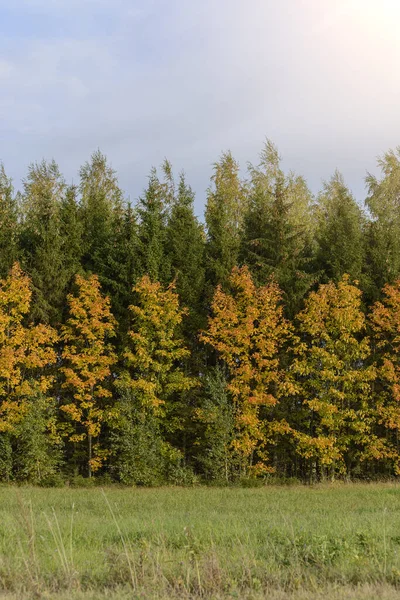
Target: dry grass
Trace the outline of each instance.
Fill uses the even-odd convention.
[[[194,598],[226,598],[286,600],[394,599],[400,597],[400,486],[391,484],[302,487],[268,487],[260,489],[183,489],[175,488],[153,489],[45,489],[0,487],[0,597],[7,599],[37,598],[87,600],[142,598],[177,599]]]

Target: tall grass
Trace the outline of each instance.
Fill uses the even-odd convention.
[[[301,487],[271,487],[252,489],[207,488],[117,489],[43,489],[24,487],[0,487],[0,593],[6,598],[159,598],[291,598],[295,599],[316,598],[400,598],[400,487],[394,484],[348,485]]]

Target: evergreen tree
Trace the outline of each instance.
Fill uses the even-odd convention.
[[[203,228],[194,214],[194,193],[186,182],[183,173],[180,177],[177,195],[171,202],[171,209],[166,232],[166,250],[167,260],[171,267],[171,273],[176,285],[176,289],[182,305],[188,308],[188,315],[184,327],[184,332],[190,341],[191,345],[195,344],[197,331],[203,326],[204,316],[204,309],[202,305],[205,281],[204,252],[205,237]]]
[[[202,392],[199,405],[194,411],[193,416],[196,427],[195,431],[196,437],[195,458],[206,481],[224,482],[228,483],[236,477],[237,463],[233,460],[232,449],[235,433],[235,413],[228,387],[227,375],[220,364],[215,367],[209,369],[204,378]]]
[[[32,309],[32,316],[36,321],[53,324],[60,323],[65,298],[65,294],[70,275],[65,266],[63,241],[61,233],[61,208],[65,193],[66,187],[57,165],[54,161],[47,163],[43,162],[30,165],[27,177],[24,181],[24,192],[22,198],[23,219],[22,223],[21,240],[24,267],[31,276],[34,295]]]
[[[57,430],[57,407],[55,398],[38,393],[35,397],[28,399],[24,418],[16,425],[14,435],[15,439],[13,455],[13,468],[15,478],[20,481],[26,481],[35,485],[41,484],[50,485],[60,481],[59,469],[62,464],[62,441]]]
[[[239,166],[230,152],[225,152],[214,166],[214,171],[208,191],[205,215],[207,235],[206,252],[206,276],[208,288],[208,295],[211,299],[214,288],[221,283],[224,287],[229,279],[232,269],[238,262],[242,225],[247,199],[246,189],[239,176]]]
[[[366,230],[366,263],[365,267],[367,300],[373,302],[381,297],[381,291],[385,284],[394,282],[400,274],[400,146],[396,151],[390,150],[377,161],[381,171],[381,179],[369,174],[366,179],[368,190],[368,196],[366,202],[372,218]]]
[[[159,180],[156,169],[154,167],[150,173],[148,185],[143,196],[139,199],[137,212],[139,217],[138,236],[138,268],[140,275],[148,275],[152,280],[157,281],[168,282],[170,275],[170,268],[166,261],[165,251],[166,235],[167,209],[164,199],[165,195],[165,190]]]
[[[338,282],[346,272],[352,279],[360,280],[362,272],[364,252],[363,227],[364,221],[362,211],[346,186],[340,173],[336,172],[329,182],[325,183],[323,192],[319,196],[316,211],[317,229],[316,227],[317,251],[317,268],[321,275],[321,281],[326,282],[330,280]]]
[[[312,197],[303,179],[291,173],[286,177],[280,167],[280,159],[277,148],[268,140],[260,156],[261,160],[259,166],[249,166],[250,178],[249,205],[245,215],[241,251],[241,261],[248,265],[255,280],[259,285],[264,285],[273,274],[284,293],[286,308],[291,317],[297,311],[304,296],[316,278],[312,274],[312,222],[311,215]]]
[[[67,188],[65,195],[62,199],[60,209],[60,229],[62,244],[63,259],[66,278],[68,282],[68,287],[70,287],[76,274],[82,270],[81,264],[83,252],[83,224],[82,211],[78,199],[78,191],[76,186],[72,185]]]
[[[18,235],[18,230],[19,226],[18,219],[18,205],[11,180],[6,175],[3,164],[0,163],[0,277],[4,278],[7,276],[12,266],[19,256]]]
[[[112,291],[111,296],[113,312],[118,322],[119,336],[118,344],[123,345],[127,333],[129,320],[129,306],[131,298],[131,290],[135,283],[139,273],[138,256],[138,228],[136,214],[130,202],[128,202],[121,213],[117,215],[114,221],[114,242],[110,257],[110,265],[112,266],[113,278],[111,282]]]
[[[108,163],[106,158],[99,150],[94,152],[90,160],[80,169],[80,187],[83,221],[83,267],[88,273],[97,274],[106,293],[112,294],[115,275],[114,248],[122,225],[123,203],[123,195],[118,183],[116,173]]]

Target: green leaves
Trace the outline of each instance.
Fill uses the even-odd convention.
[[[319,196],[315,211],[317,226],[316,232],[317,248],[317,267],[321,272],[322,281],[327,282],[331,280],[338,282],[346,272],[354,280],[360,280],[363,268],[364,248],[363,229],[365,218],[359,206],[345,185],[343,178],[340,173],[336,172],[329,182],[324,184],[324,190]]]
[[[256,282],[261,285],[266,284],[272,274],[283,291],[287,313],[292,317],[299,307],[303,298],[315,279],[311,272],[312,246],[312,197],[304,180],[292,173],[285,175],[280,166],[280,159],[277,148],[268,140],[260,156],[260,164],[256,167],[249,165],[250,182],[248,188],[248,205],[244,214],[244,223],[241,243],[240,260],[248,266]]]
[[[225,152],[214,166],[214,171],[211,181],[211,185],[207,194],[207,203],[205,213],[207,228],[206,258],[207,280],[210,293],[217,284],[226,285],[233,267],[238,263],[242,226],[247,199],[246,188],[239,176],[239,165],[234,159],[230,152]]]

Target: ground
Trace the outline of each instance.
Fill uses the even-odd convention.
[[[0,487],[0,597],[5,599],[42,598],[64,600],[101,600],[199,598],[221,599],[225,598],[287,600],[400,599],[400,484],[336,484],[310,487],[294,486],[269,486],[254,489],[232,488],[184,488],[138,489],[132,488],[44,489],[25,487]]]

